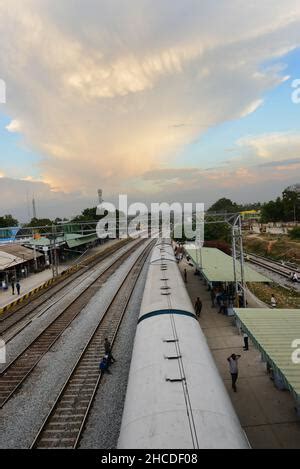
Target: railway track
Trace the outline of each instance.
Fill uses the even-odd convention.
[[[78,282],[75,286],[79,284],[91,275],[91,270],[109,256],[113,254],[123,247],[127,243],[122,243],[110,247],[105,250],[90,262],[88,258],[81,262],[82,265],[79,271],[75,272],[59,283],[55,284],[45,291],[41,292],[41,294],[31,300],[29,304],[28,303],[13,310],[5,312],[0,315],[0,337],[3,337],[4,334],[19,322],[26,318],[31,318],[31,315],[42,314],[52,307],[62,299],[73,289],[74,281],[78,278]],[[72,283],[72,288],[64,292],[64,290]],[[60,293],[64,293],[57,298],[53,300],[53,297]],[[8,339],[5,338],[6,343],[16,335],[14,335]],[[83,275],[87,273],[86,277]],[[20,329],[21,331],[26,325],[25,326]]]
[[[14,394],[33,370],[38,363],[82,310],[99,289],[120,266],[143,242],[143,240],[135,244],[128,250],[115,260],[90,284],[86,290],[78,295],[38,336],[0,373],[0,408],[2,408],[5,404]]]
[[[290,277],[290,273],[291,271],[295,272],[296,271],[300,276],[300,271],[298,270],[293,269],[289,266],[285,266],[279,262],[270,260],[261,256],[256,255],[252,254],[246,254],[245,257],[248,262],[252,263],[282,276],[289,279]]]
[[[152,243],[149,243],[128,274],[113,298],[104,315],[94,331],[57,398],[50,412],[41,427],[30,448],[56,448],[73,449],[78,446],[90,410],[101,379],[101,374],[98,367],[101,356],[104,355],[104,338],[108,337],[113,345],[118,331],[140,273],[152,247]]]

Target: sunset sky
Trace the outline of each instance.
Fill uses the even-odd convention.
[[[0,174],[1,214],[12,213],[24,222],[28,217],[27,200],[34,193],[37,200],[38,217],[70,216],[96,204],[97,188],[103,188],[106,201],[114,201],[119,193],[127,194],[132,201],[203,202],[208,205],[223,195],[239,202],[266,201],[279,195],[286,186],[300,181],[300,105],[291,101],[293,80],[300,78],[300,0],[252,0],[85,0],[0,0],[0,78],[6,82],[6,103],[0,104]]]

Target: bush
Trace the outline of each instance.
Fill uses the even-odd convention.
[[[300,240],[300,226],[297,226],[295,227],[291,230],[289,232],[289,237],[292,239]]]

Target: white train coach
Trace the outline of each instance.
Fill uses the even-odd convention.
[[[249,448],[249,443],[241,427],[198,322],[177,265],[170,240],[159,239],[152,253],[136,332],[125,403],[118,445],[119,449],[189,449],[212,448]]]

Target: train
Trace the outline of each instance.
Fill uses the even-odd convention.
[[[125,401],[117,449],[248,449],[250,445],[239,421],[218,371],[195,313],[177,264],[172,245],[172,241],[168,239],[159,239],[154,247],[151,256],[140,311],[134,343]]]

